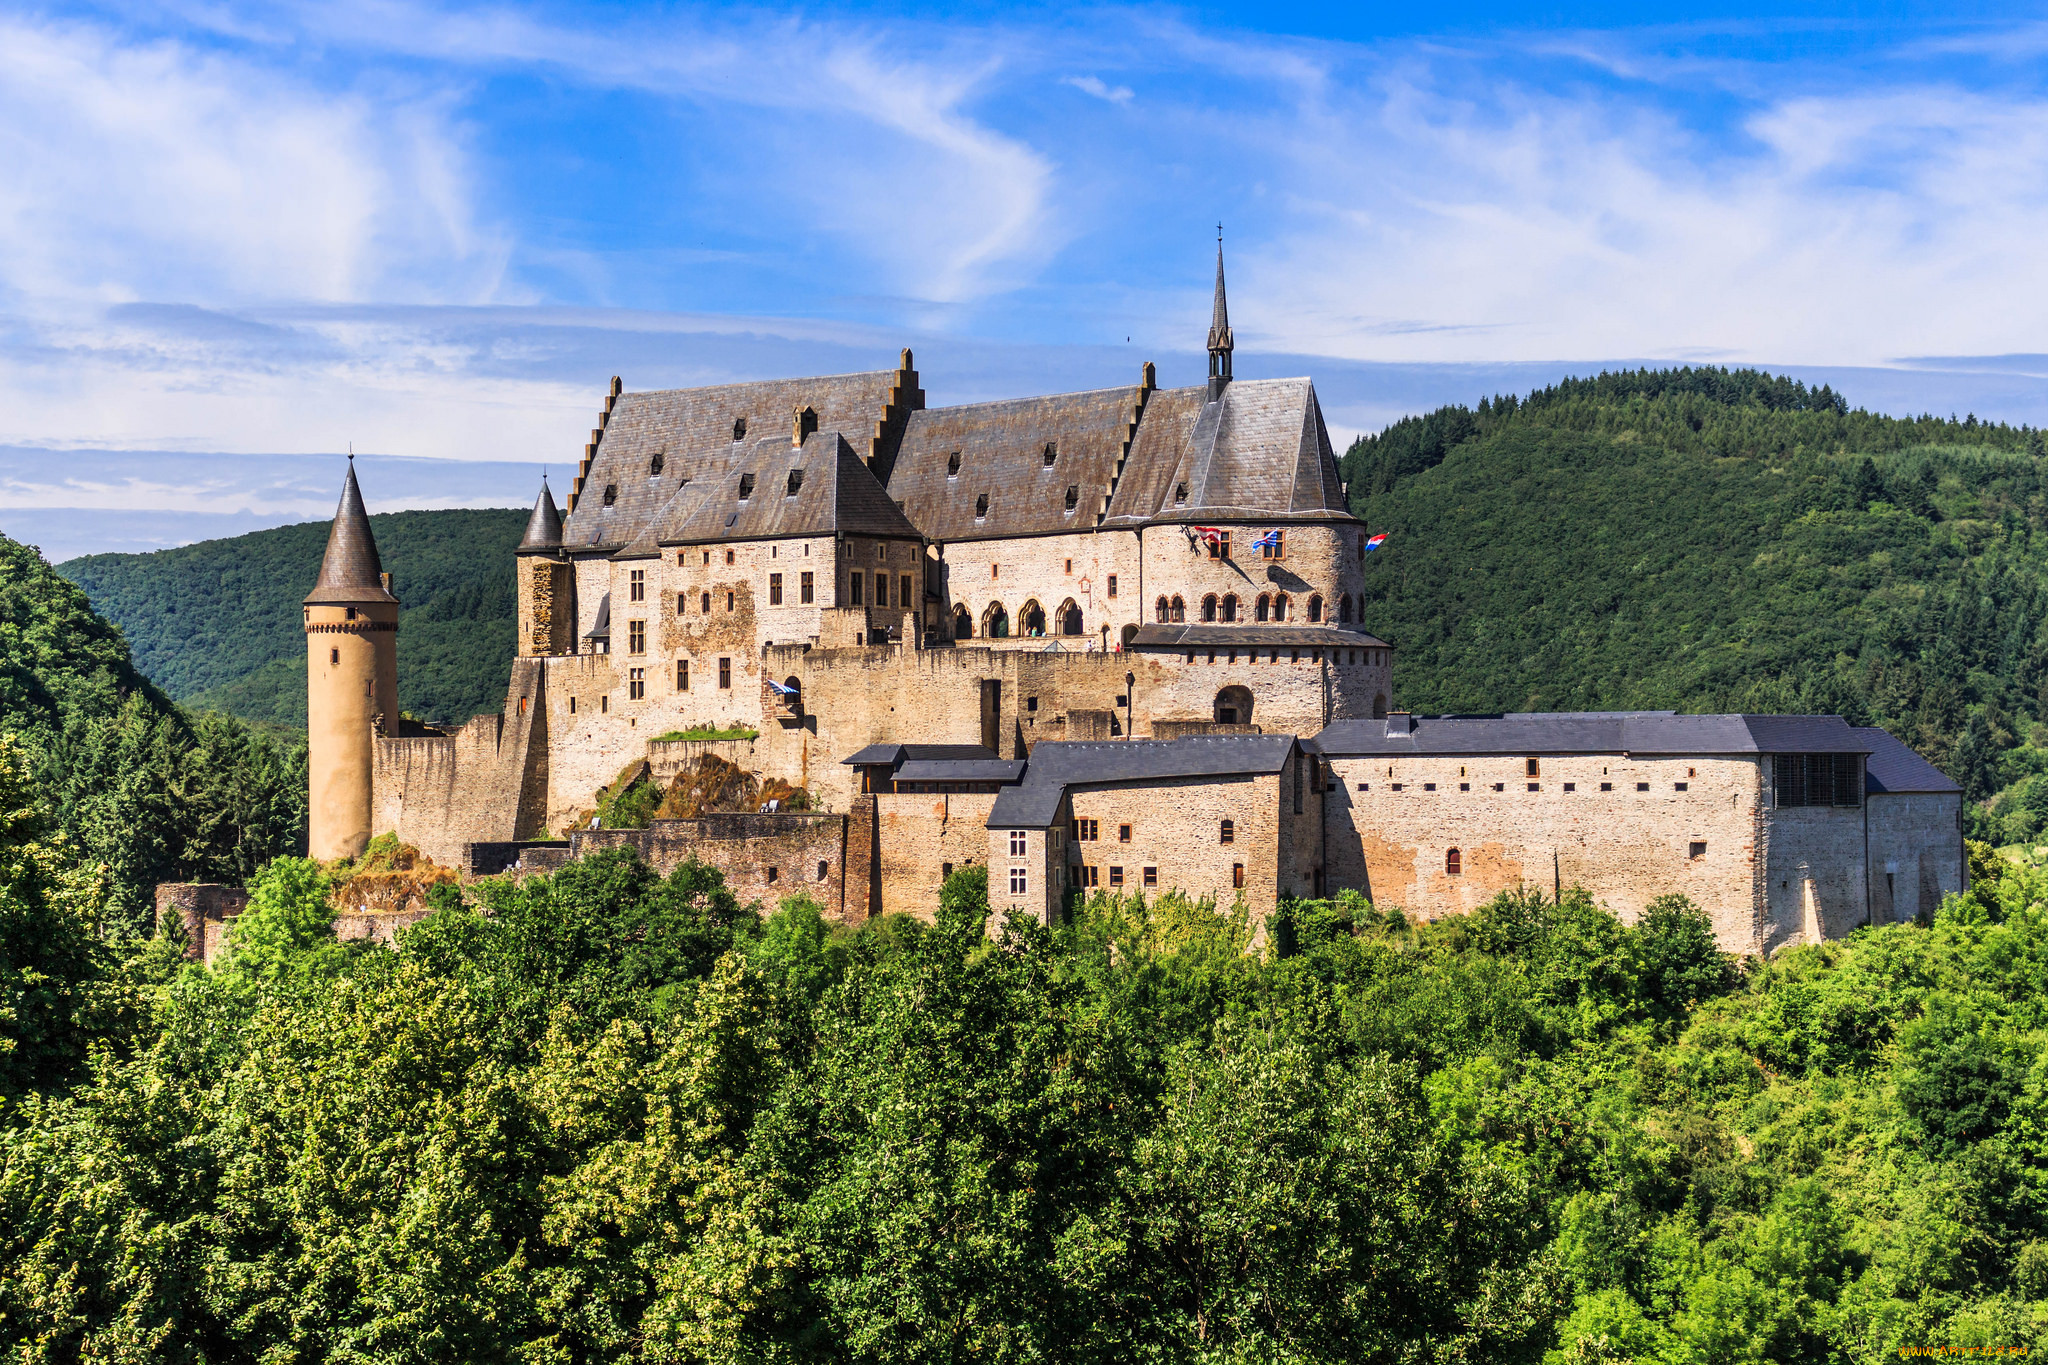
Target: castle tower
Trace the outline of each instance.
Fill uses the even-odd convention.
[[[575,617],[573,568],[562,555],[563,524],[545,477],[523,537],[515,552],[518,564],[518,622],[517,649],[521,656],[542,656],[573,653]]]
[[[317,582],[303,602],[308,647],[309,853],[320,860],[360,855],[371,836],[373,743],[376,733],[397,733],[396,646],[399,606],[381,566],[351,461]]]
[[[1211,324],[1207,339],[1209,358],[1208,397],[1212,402],[1219,398],[1232,376],[1232,354],[1234,350],[1234,337],[1228,320],[1220,226]]]

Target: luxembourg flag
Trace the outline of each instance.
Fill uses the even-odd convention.
[[[1366,553],[1378,550],[1388,538],[1388,534],[1384,532],[1373,535],[1369,538],[1364,547]]]

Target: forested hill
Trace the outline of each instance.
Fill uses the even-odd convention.
[[[322,520],[144,554],[109,554],[78,558],[59,566],[129,638],[137,665],[171,696],[186,704],[276,724],[304,727],[306,701],[301,601],[317,576],[330,525]],[[409,511],[371,517],[381,559],[404,606],[398,638],[400,707],[419,718],[456,724],[501,706],[516,628],[512,556],[528,515],[520,510]]]
[[[1397,644],[1395,692],[1402,704],[1424,712],[1621,708],[1830,712],[1892,729],[1983,799],[2010,787],[1979,832],[2010,842],[2035,837],[2048,810],[2048,747],[2047,500],[2041,432],[1969,419],[1895,419],[1850,409],[1841,395],[1752,371],[1684,369],[1607,375],[1407,419],[1353,445],[1342,460],[1354,511],[1391,538],[1368,563],[1367,626]]]

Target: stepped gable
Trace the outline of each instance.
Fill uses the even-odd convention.
[[[1231,380],[1214,403],[1202,387],[1160,391],[1151,399],[1108,517],[1108,522],[1221,520],[1237,515],[1268,519],[1294,516],[1326,521],[1332,514],[1347,518],[1335,458],[1311,380]],[[1184,486],[1185,502],[1175,496]]]
[[[663,544],[702,543],[767,538],[848,534],[919,540],[919,531],[890,498],[867,465],[838,431],[810,432],[801,447],[792,446],[788,430],[741,444],[721,472],[693,482],[686,499],[679,496],[664,525],[650,532],[648,553],[658,553],[651,544],[655,534]],[[740,497],[743,478],[752,478],[750,495]],[[793,496],[790,491],[793,474],[797,487]]]
[[[1084,530],[1095,526],[1114,479],[1125,436],[1142,391],[1133,386],[911,412],[888,481],[888,492],[930,539],[948,541]],[[987,517],[976,520],[977,499],[989,496]],[[948,463],[955,451],[961,459],[958,475],[948,477]],[[1076,506],[1069,511],[1064,497],[1069,486],[1077,488]],[[1047,444],[1056,447],[1052,466],[1044,464]]]
[[[755,382],[712,387],[620,394],[603,431],[588,475],[564,523],[563,541],[571,552],[618,548],[658,538],[661,520],[674,518],[676,495],[702,480],[717,480],[754,441],[778,436],[788,446],[795,410],[808,406],[815,414],[815,430],[869,432],[884,417],[898,374],[886,370],[845,375]],[[734,442],[734,422],[745,420],[745,437]],[[603,494],[608,485],[615,491],[612,504],[606,505]],[[651,472],[655,455],[663,457],[660,473]]]
[[[306,604],[393,603],[397,600],[385,587],[378,554],[351,460],[314,589],[303,599]]]

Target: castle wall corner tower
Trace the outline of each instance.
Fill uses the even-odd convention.
[[[323,860],[360,855],[371,837],[373,746],[378,733],[397,733],[396,641],[399,607],[380,562],[351,461],[317,581],[304,600],[304,620],[308,646],[309,854]]]

